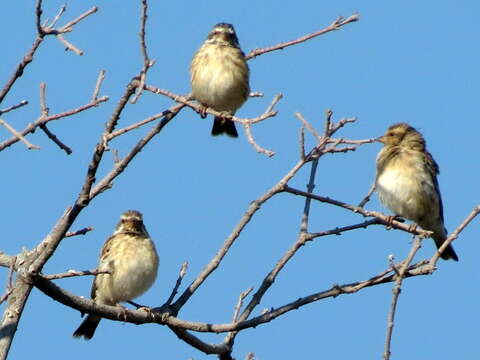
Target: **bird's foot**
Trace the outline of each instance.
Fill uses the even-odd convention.
[[[414,223],[413,223],[409,225],[408,230],[408,231],[412,233],[416,233],[418,228],[418,225]]]
[[[198,113],[199,113],[201,118],[203,119],[206,118],[207,114],[206,111],[207,107],[203,105],[200,105],[200,108]]]
[[[120,308],[121,312],[121,319],[122,317],[123,321],[126,321],[127,319],[127,315],[126,311],[129,310],[128,308],[119,303],[116,306]]]
[[[404,220],[400,216],[396,215],[390,215],[392,216],[387,216],[386,222],[387,228],[387,230],[389,230],[393,228],[393,221],[398,221],[403,222]]]

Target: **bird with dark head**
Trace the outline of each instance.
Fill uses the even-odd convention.
[[[121,302],[129,301],[139,296],[149,289],[156,278],[159,260],[155,247],[143,223],[143,215],[139,212],[132,209],[122,214],[113,234],[107,239],[102,248],[98,269],[109,272],[96,275],[92,285],[91,296],[95,303],[107,305],[117,305]],[[101,318],[95,315],[88,315],[74,333],[73,337],[83,337],[87,340],[92,338]]]
[[[447,237],[447,231],[444,226],[443,206],[437,178],[440,169],[432,156],[426,149],[426,143],[421,133],[411,126],[405,123],[400,123],[390,126],[386,133],[377,140],[385,145],[377,156],[377,172],[375,186],[379,197],[382,203],[397,215],[413,221],[425,230],[433,232],[432,237],[438,249],[443,244]],[[458,257],[450,244],[442,253],[441,257],[446,260],[451,259],[458,261]]]
[[[195,54],[192,60],[190,68],[191,76],[192,97],[204,107],[208,107],[231,116],[244,104],[250,94],[249,79],[249,70],[244,54],[241,49],[233,25],[225,23],[219,23],[213,27],[205,41]],[[211,134],[215,136],[223,134],[233,137],[239,137],[234,122],[224,117],[215,116]]]

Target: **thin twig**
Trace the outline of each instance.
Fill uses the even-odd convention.
[[[454,240],[458,238],[459,235],[464,229],[476,216],[480,214],[480,205],[476,206],[460,225],[451,234],[443,243],[441,247],[437,249],[436,253],[432,257],[430,260],[430,265],[435,266],[442,253]]]
[[[305,241],[309,241],[319,237],[327,236],[332,235],[340,235],[344,232],[369,227],[367,226],[374,225],[383,224],[379,219],[376,218],[369,220],[356,224],[346,226],[342,227],[337,227],[333,229],[315,233],[309,233],[305,235]]]
[[[357,206],[346,203],[330,198],[308,193],[300,190],[285,186],[283,191],[297,195],[308,197],[318,201],[331,204],[362,215],[365,217],[370,217],[377,218],[382,224],[410,233],[414,235],[418,235],[429,234],[430,232],[422,230],[418,228],[413,228],[408,224],[404,224],[396,220],[392,220],[391,217],[376,211],[369,211]]]
[[[372,195],[375,191],[375,183],[373,183],[368,193],[367,194],[357,206],[363,208],[370,199]]]
[[[6,290],[5,294],[1,297],[0,298],[0,304],[1,304],[10,296],[14,289],[13,284],[13,274],[15,267],[15,265],[17,258],[15,255],[14,257],[12,257],[7,278]]]
[[[52,21],[47,27],[49,29],[53,29],[56,24],[62,15],[66,10],[67,5],[65,4],[63,5],[62,5],[57,14]]]
[[[39,119],[40,121],[48,117],[49,113],[49,109],[46,104],[46,83],[41,82],[40,87],[40,93],[39,97],[40,109],[41,114]],[[38,125],[42,131],[56,144],[69,155],[72,153],[72,149],[59,140],[57,136],[52,132],[48,128],[46,124]]]
[[[101,70],[99,73],[99,75],[97,78],[95,87],[91,98],[91,102],[95,102],[97,100],[100,89],[103,82],[105,78],[105,74],[106,72],[105,70]]]
[[[152,122],[156,120],[164,117],[168,115],[171,111],[172,110],[166,110],[154,115],[150,117],[136,123],[121,129],[117,130],[113,132],[107,136],[107,141],[110,141],[112,139],[130,131],[140,127],[148,123]],[[176,109],[182,109],[186,105],[182,104],[178,104]]]
[[[204,109],[197,103],[190,100],[190,94],[185,96],[179,95],[164,89],[158,88],[154,86],[150,85],[145,85],[143,89],[150,91],[154,93],[159,94],[166,96],[179,103],[184,104],[199,113],[202,111],[210,115],[222,117],[229,120],[242,124],[242,125],[248,122],[251,125],[265,120],[272,117],[276,116],[278,112],[276,111],[265,112],[261,115],[257,117],[253,118],[240,118],[233,116],[227,115],[224,113],[216,111],[210,108]]]
[[[234,323],[238,321],[238,318],[240,310],[243,304],[243,300],[253,291],[253,287],[251,287],[249,288],[240,294],[236,305],[234,309],[234,312],[232,318],[232,322]]]
[[[80,235],[84,235],[88,233],[89,232],[94,230],[94,227],[88,227],[75,231],[71,232],[67,232],[64,236],[65,237],[71,237]]]
[[[0,124],[2,125],[9,131],[19,140],[23,142],[29,150],[40,150],[40,147],[32,144],[27,140],[24,137],[24,136],[7,123],[4,119],[0,119]]]
[[[303,116],[301,113],[297,112],[294,115],[300,120],[305,128],[320,142],[322,141],[322,137],[314,128]]]
[[[39,93],[39,99],[41,116],[44,117],[48,117],[49,113],[49,110],[46,104],[46,83],[42,82],[41,84],[40,82]]]
[[[239,318],[240,311],[243,305],[243,300],[253,291],[253,287],[251,287],[246,290],[242,292],[239,296],[236,306],[235,306],[232,318],[232,323],[234,323],[238,322]],[[224,344],[226,344],[231,350],[233,343],[233,341],[236,335],[236,332],[228,332],[227,335],[224,340]]]
[[[59,140],[57,136],[51,132],[45,124],[41,125],[40,124],[40,129],[46,134],[49,139],[50,139],[56,144],[63,150],[69,155],[72,153],[72,149],[61,141],[62,140]]]
[[[59,41],[65,46],[66,50],[68,50],[72,51],[78,55],[81,56],[85,53],[66,39],[65,38],[62,34],[57,34],[56,36]]]
[[[60,32],[70,32],[74,25],[75,25],[85,18],[94,13],[98,11],[98,7],[95,6],[80,15],[75,19],[69,22],[63,26],[59,29],[57,30]]]
[[[65,112],[53,115],[51,115],[46,118],[41,118],[34,122],[29,124],[20,134],[24,136],[35,131],[40,125],[45,124],[51,121],[57,120],[61,118],[71,116],[96,106],[99,104],[108,100],[108,96],[105,96],[100,98],[93,102]],[[0,143],[0,151],[1,151],[19,141],[20,139],[15,136]]]
[[[262,153],[269,157],[275,156],[275,152],[264,148],[257,144],[253,137],[250,124],[249,122],[245,122],[243,125],[244,127],[247,140],[254,148],[258,153]]]
[[[331,109],[327,109],[325,115],[324,135],[324,137],[330,137],[331,133],[331,128],[333,112]]]
[[[282,93],[278,93],[272,100],[270,104],[264,112],[265,113],[269,113],[273,112],[275,107],[278,103],[283,97],[283,95]]]
[[[359,14],[354,14],[347,18],[340,17],[335,20],[332,24],[323,29],[310,34],[306,35],[294,40],[281,43],[277,45],[265,48],[255,49],[249,52],[245,57],[247,60],[251,59],[268,52],[284,49],[284,48],[304,42],[313,38],[327,33],[335,30],[339,30],[343,26],[350,23],[355,22],[359,20]]]
[[[415,236],[411,251],[404,262],[402,263],[401,267],[396,276],[395,284],[392,290],[392,296],[391,307],[390,311],[388,315],[387,325],[387,329],[385,347],[383,357],[384,360],[389,360],[391,353],[391,340],[393,331],[396,309],[398,301],[399,296],[401,292],[401,287],[405,274],[411,263],[416,253],[421,247],[422,236]]]
[[[166,305],[170,305],[173,301],[174,298],[178,292],[178,290],[185,275],[188,267],[188,262],[184,262],[181,267],[176,283],[167,301],[166,300]]]
[[[140,36],[140,48],[143,59],[144,64],[142,69],[140,73],[140,82],[138,87],[137,87],[135,96],[131,99],[131,103],[136,103],[142,93],[145,84],[147,72],[148,72],[149,68],[153,66],[154,62],[149,59],[145,38],[145,33],[146,23],[148,16],[147,14],[148,10],[148,4],[147,0],[142,0],[142,9],[141,16],[139,38]]]
[[[303,160],[305,159],[305,130],[304,126],[302,126],[299,131],[299,143],[300,159]]]
[[[42,275],[44,279],[50,280],[54,280],[72,277],[84,276],[91,275],[106,274],[110,274],[110,272],[105,270],[101,270],[95,269],[93,270],[88,270],[82,271],[70,270],[64,273],[53,274],[47,275]]]
[[[26,100],[22,100],[21,102],[15,105],[9,107],[2,110],[0,110],[0,115],[11,111],[26,105],[28,104],[28,101]]]

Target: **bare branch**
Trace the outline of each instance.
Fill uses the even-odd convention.
[[[275,107],[278,103],[283,97],[283,95],[282,93],[278,93],[272,100],[272,101],[268,107],[264,112],[264,114],[268,113],[272,113],[273,112]]]
[[[257,49],[251,51],[244,57],[248,60],[268,52],[284,49],[284,48],[304,42],[313,38],[327,33],[335,30],[339,30],[343,26],[352,22],[355,22],[359,20],[359,14],[354,14],[347,18],[340,17],[335,20],[332,24],[323,29],[310,34],[306,35],[294,40],[281,43],[277,45],[265,48]]]
[[[16,139],[19,140],[24,143],[29,150],[40,150],[40,147],[32,144],[22,136],[22,134],[17,131],[3,119],[0,119],[0,125],[2,125],[15,136]]]
[[[65,47],[68,50],[72,51],[78,55],[81,56],[85,53],[66,39],[65,38],[62,34],[57,34],[56,37]]]
[[[105,74],[106,72],[105,70],[101,70],[97,79],[95,87],[92,95],[91,100],[92,103],[96,101],[98,97],[99,92],[102,84],[105,78]]]
[[[239,295],[238,301],[234,309],[233,317],[232,318],[232,322],[234,323],[238,321],[239,314],[240,310],[243,305],[243,300],[253,291],[253,287],[250,287]]]
[[[215,345],[217,344],[209,344],[204,342],[197,337],[191,334],[185,330],[181,329],[172,326],[168,326],[177,336],[180,339],[191,346],[199,350],[208,355],[211,354],[223,355],[228,353],[229,349],[223,344]]]
[[[12,282],[15,265],[17,258],[16,256],[15,256],[11,258],[11,259],[9,267],[9,272],[7,278],[6,290],[5,294],[1,297],[0,298],[0,304],[2,304],[10,295],[13,291],[13,282]]]
[[[239,331],[266,323],[288,312],[313,302],[332,297],[336,297],[343,294],[353,294],[365,288],[396,281],[397,277],[390,266],[388,269],[373,277],[364,281],[341,285],[333,285],[330,289],[307,296],[266,312],[249,320],[241,321],[235,323],[217,324],[187,321],[177,318],[169,312],[161,313],[136,310],[126,310],[113,306],[98,304],[92,300],[76,296],[62,289],[52,282],[40,276],[34,277],[34,285],[48,296],[65,305],[81,311],[101,316],[108,319],[136,324],[153,323],[169,326],[172,330],[189,330],[199,332],[221,333],[235,331]],[[431,274],[435,269],[425,260],[408,267],[404,278]]]
[[[370,201],[370,199],[375,190],[375,183],[373,183],[369,191],[362,201],[358,204],[358,208],[359,207],[363,208],[368,201]]]
[[[285,185],[298,171],[306,162],[302,160],[297,163],[281,180],[264,194],[255,200],[251,202],[249,207],[216,254],[197,277],[183,293],[172,306],[176,314],[181,308],[208,277],[219,265],[230,248],[254,215],[260,209],[263,204],[275,195],[283,191]]]
[[[399,296],[401,291],[401,286],[406,272],[410,265],[417,251],[420,249],[423,238],[422,236],[415,236],[411,251],[404,262],[402,263],[401,267],[396,276],[395,284],[392,290],[392,294],[391,309],[388,316],[387,325],[387,329],[385,347],[383,357],[384,360],[389,360],[391,353],[390,349],[391,347],[391,340],[393,329],[396,310],[397,305]],[[393,268],[396,269],[395,265]]]
[[[60,18],[66,10],[66,4],[65,4],[63,5],[62,5],[57,14],[52,21],[47,27],[49,29],[53,29],[56,24]]]
[[[441,254],[459,235],[464,229],[476,216],[480,214],[480,206],[476,206],[460,225],[451,234],[444,242],[434,255],[430,260],[430,265],[435,266]]]
[[[132,98],[131,103],[136,103],[139,98],[140,97],[144,87],[147,73],[150,67],[154,66],[154,61],[151,61],[148,56],[146,43],[145,38],[145,32],[146,22],[148,17],[147,13],[148,9],[148,5],[147,0],[142,0],[142,9],[140,25],[140,31],[139,35],[140,39],[140,48],[141,52],[144,62],[143,68],[140,73],[140,83],[137,88],[135,96]]]
[[[299,131],[299,142],[300,158],[301,160],[305,160],[305,128],[302,126]]]
[[[35,131],[40,125],[45,124],[51,121],[57,120],[64,117],[68,117],[84,111],[96,106],[99,104],[108,100],[108,97],[105,96],[100,98],[93,102],[65,112],[53,115],[51,115],[46,118],[41,118],[34,122],[28,125],[24,130],[19,133],[24,136]],[[1,151],[19,141],[18,137],[15,136],[0,143],[0,151]]]
[[[45,124],[39,126],[42,131],[46,134],[49,139],[50,139],[56,144],[63,150],[69,155],[72,153],[72,149],[68,146],[58,139],[58,137],[49,130]]]
[[[63,273],[54,274],[46,275],[42,275],[44,279],[50,280],[54,280],[72,277],[84,276],[89,275],[93,275],[95,276],[99,274],[110,274],[110,272],[108,271],[95,269],[93,270],[78,271],[76,270],[68,270],[67,272]]]
[[[28,104],[28,101],[26,100],[22,100],[21,102],[15,105],[9,107],[2,110],[0,110],[0,117],[3,114],[19,108],[24,106]]]
[[[89,197],[92,199],[110,187],[114,179],[123,172],[128,165],[139,152],[152,140],[154,136],[161,132],[165,125],[167,125],[178,113],[184,106],[179,104],[171,108],[170,109],[163,118],[148,134],[138,141],[136,145],[131,150],[121,161],[117,163],[114,169],[113,169],[100,181],[96,185],[91,191]],[[103,138],[107,140],[109,133],[105,133]]]
[[[112,139],[130,131],[140,127],[148,123],[152,122],[156,120],[164,117],[168,115],[171,111],[172,110],[165,110],[165,111],[138,122],[122,129],[113,132],[106,137],[107,141],[109,141]],[[181,104],[179,105],[177,105],[178,109],[179,112],[185,105]]]
[[[375,218],[374,219],[351,225],[342,227],[337,227],[333,229],[315,233],[310,233],[305,235],[305,240],[308,241],[312,240],[318,237],[320,237],[332,235],[340,235],[344,232],[362,228],[365,228],[371,225],[383,224],[380,219]]]
[[[184,262],[181,267],[176,283],[167,301],[166,300],[166,305],[170,305],[172,302],[175,296],[178,292],[178,290],[185,275],[188,267],[188,262]]]
[[[363,209],[363,208],[325,197],[307,193],[300,190],[285,186],[284,191],[286,192],[311,198],[318,201],[328,203],[351,211],[362,215],[365,217],[373,217],[378,218],[380,222],[384,225],[404,231],[410,233],[414,235],[426,235],[430,233],[417,228],[413,228],[409,225],[403,223],[396,220],[392,220],[391,217],[376,211],[370,211]]]
[[[87,227],[73,232],[67,232],[64,237],[71,237],[80,235],[84,235],[89,232],[95,229],[92,227]]]
[[[211,115],[222,117],[235,122],[239,123],[243,125],[246,123],[252,124],[263,121],[269,118],[273,117],[277,115],[277,111],[264,112],[263,114],[257,117],[253,118],[240,118],[233,116],[229,116],[224,113],[216,111],[210,108],[205,109],[195,102],[190,100],[190,93],[186,96],[178,95],[167,90],[161,89],[154,86],[149,85],[145,85],[144,89],[150,91],[154,93],[159,94],[166,96],[179,103],[181,103],[191,108],[198,113],[202,112],[202,111]]]
[[[305,128],[320,142],[322,141],[322,137],[314,128],[303,116],[301,113],[297,112],[294,115],[300,120]]]
[[[98,7],[95,6],[80,15],[75,19],[69,22],[63,26],[57,31],[61,32],[68,32],[72,31],[73,26],[80,22],[82,20],[98,11]]]
[[[244,127],[247,140],[254,148],[258,153],[262,153],[269,157],[275,156],[275,152],[264,148],[257,144],[254,139],[253,136],[251,129],[250,123],[246,122],[243,125]]]

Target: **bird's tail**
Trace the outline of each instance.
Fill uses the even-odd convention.
[[[238,135],[234,122],[220,117],[215,117],[211,133],[213,137],[214,136],[225,134],[229,136],[234,138],[238,137]]]
[[[91,339],[92,338],[99,323],[101,319],[100,317],[91,315],[88,315],[87,317],[73,334],[73,337],[77,338],[79,337],[83,337],[87,340]]]
[[[442,259],[447,260],[451,259],[455,261],[458,261],[458,257],[456,253],[451,245],[448,245],[445,249],[440,256],[441,256]],[[437,247],[437,249],[441,247],[441,246],[444,242],[446,238],[444,235],[440,236],[435,234],[433,234],[432,238],[433,238]]]

